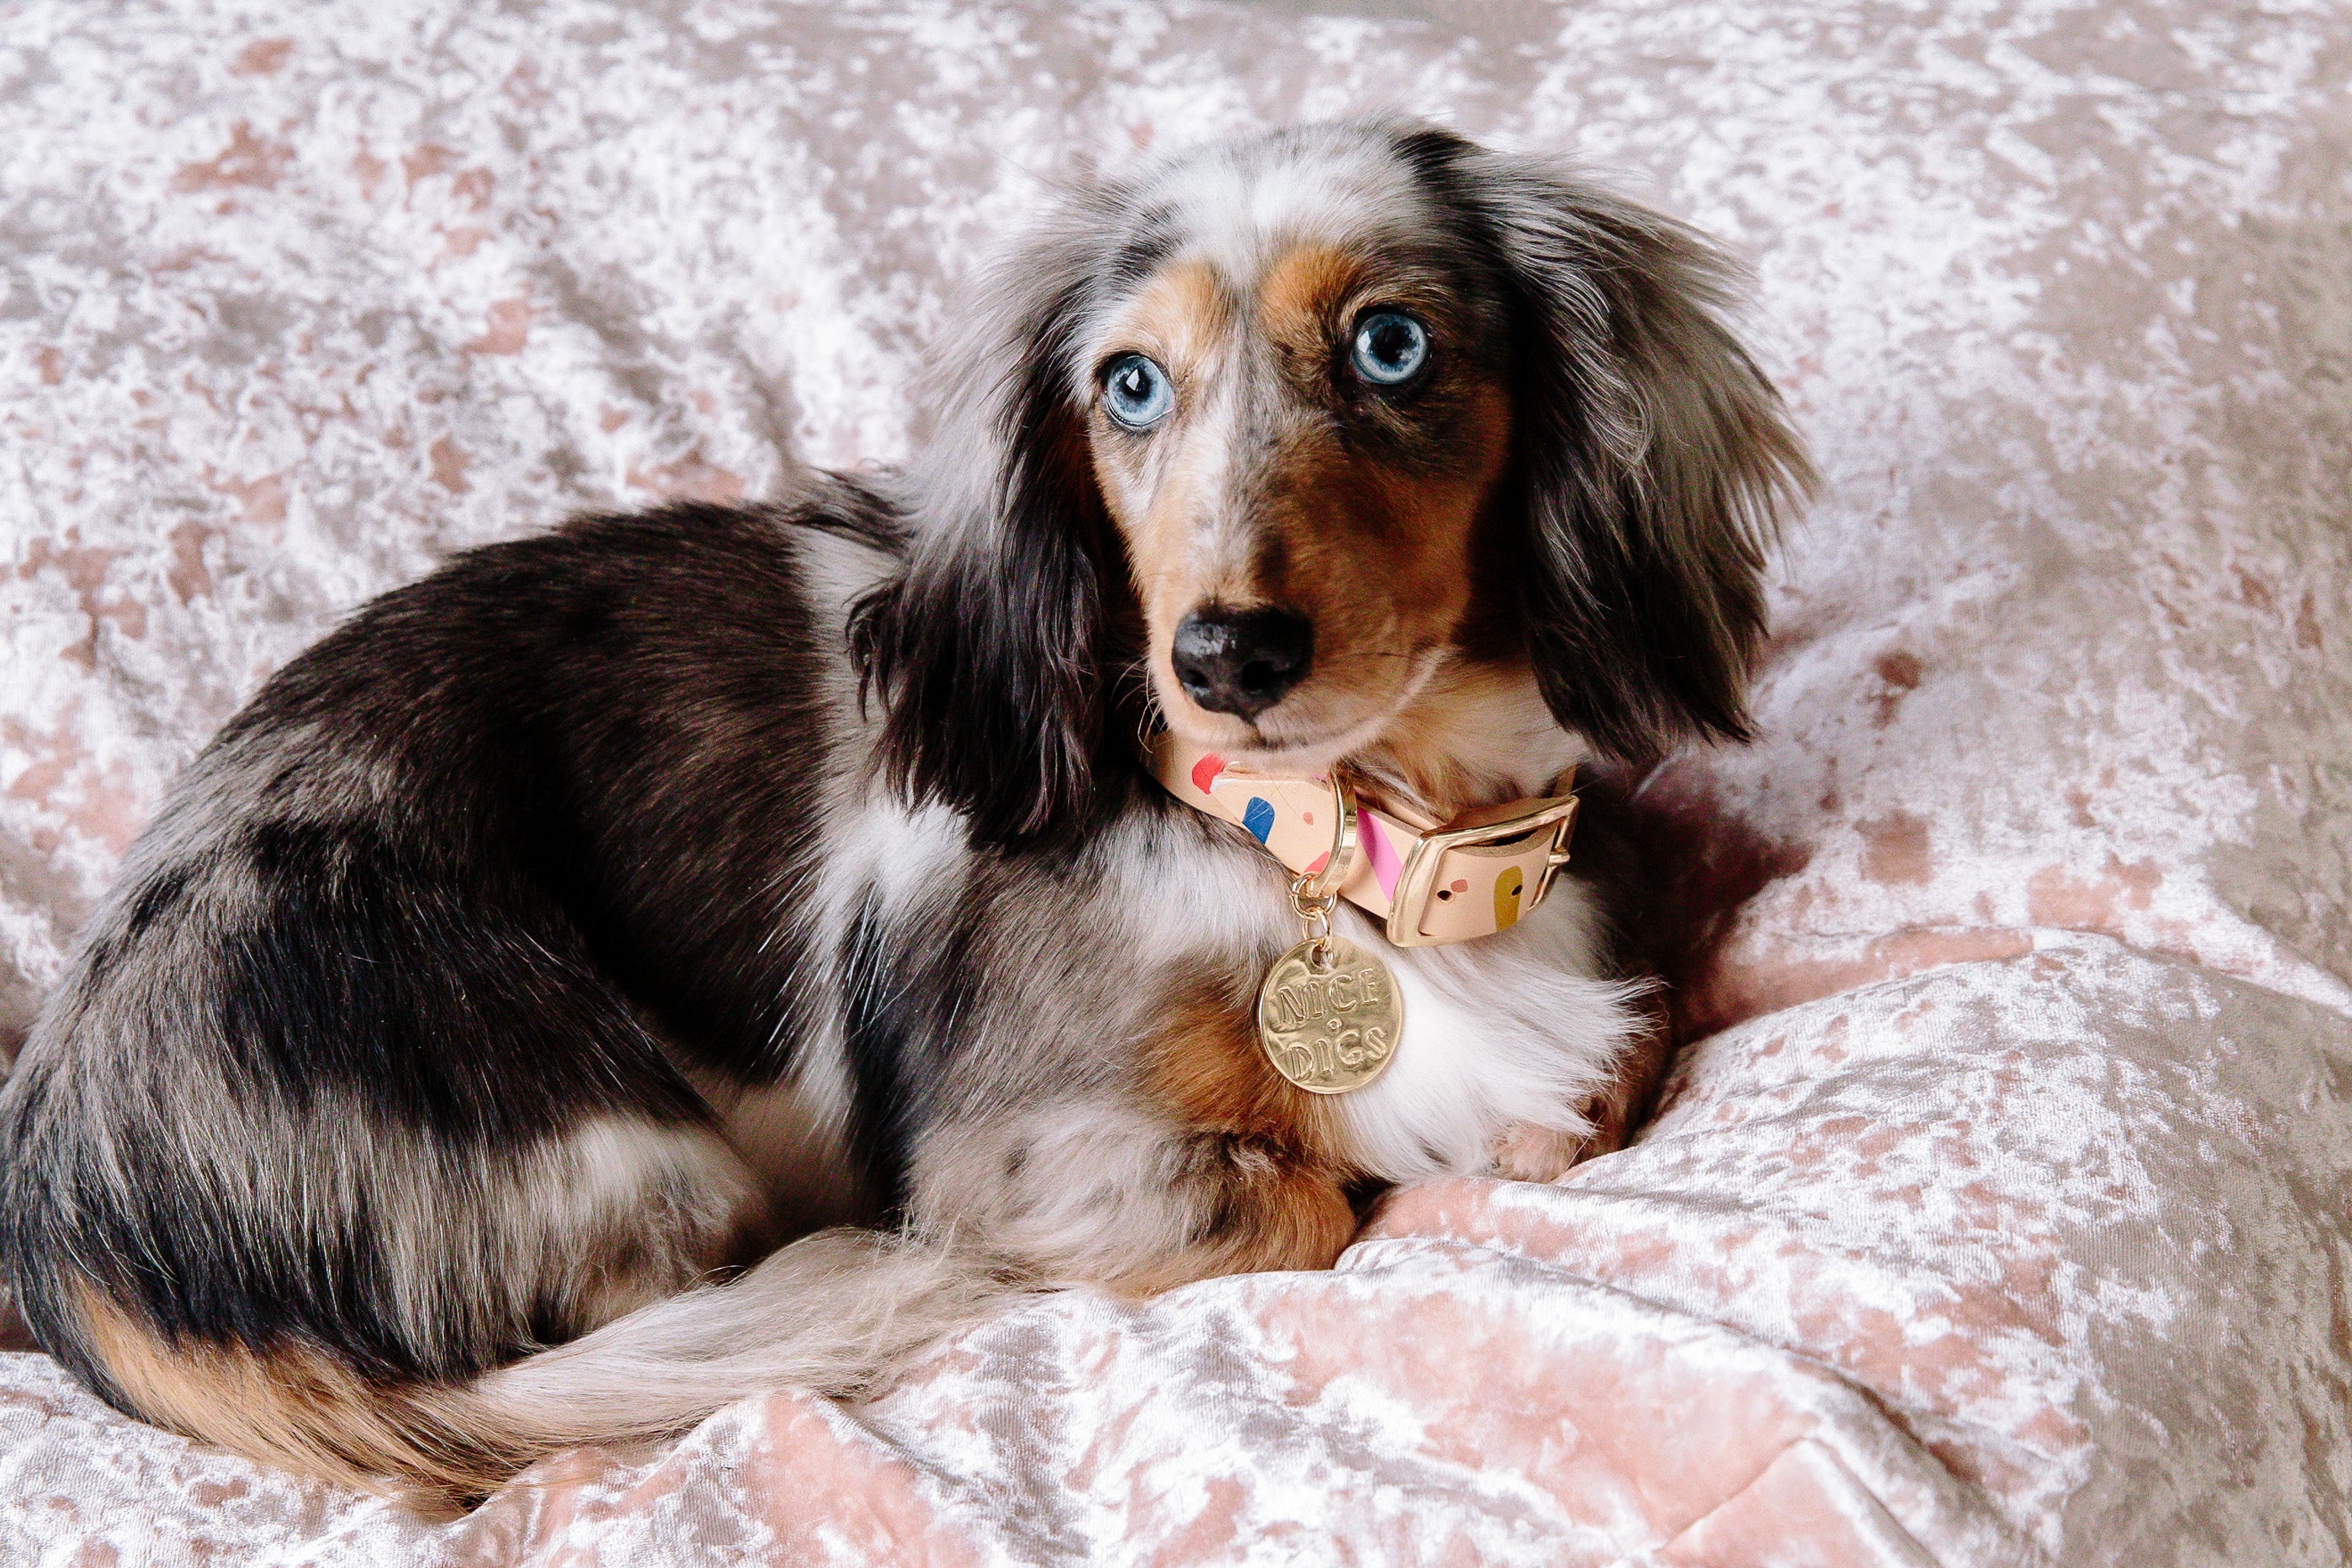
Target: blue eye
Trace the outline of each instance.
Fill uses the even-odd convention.
[[[1173,408],[1173,390],[1166,373],[1154,362],[1142,354],[1128,353],[1112,360],[1105,377],[1104,405],[1112,420],[1129,429],[1140,431],[1159,422]]]
[[[1363,379],[1379,385],[1394,385],[1411,379],[1423,369],[1428,355],[1428,332],[1420,321],[1402,311],[1386,310],[1370,313],[1360,320],[1354,336],[1352,363]]]

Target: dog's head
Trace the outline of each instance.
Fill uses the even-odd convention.
[[[1743,737],[1747,675],[1765,622],[1759,572],[1777,511],[1810,478],[1777,396],[1723,323],[1733,273],[1696,234],[1534,159],[1501,154],[1426,126],[1319,127],[1203,149],[1132,180],[1076,190],[998,279],[959,362],[972,382],[944,414],[906,576],[860,613],[858,644],[887,703],[885,758],[911,793],[964,809],[979,839],[1006,843],[1082,817],[1108,752],[1136,740],[1112,731],[1118,680],[1137,672],[1170,726],[1216,751],[1268,765],[1321,767],[1380,741],[1441,672],[1474,667],[1529,677],[1557,722],[1620,757],[1651,756],[1688,737]]]

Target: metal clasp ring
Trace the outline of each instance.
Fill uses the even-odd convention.
[[[1295,914],[1306,924],[1309,963],[1319,970],[1330,968],[1331,915],[1339,900],[1339,891],[1352,872],[1360,844],[1359,809],[1353,790],[1334,774],[1331,780],[1335,814],[1332,845],[1318,872],[1297,874],[1291,884],[1290,896]]]
[[[1290,894],[1294,912],[1306,927],[1306,939],[1310,964],[1318,969],[1328,969],[1330,962],[1331,915],[1337,901],[1336,893],[1316,897],[1308,891],[1309,878],[1301,873],[1292,880]]]
[[[1327,903],[1335,898],[1352,874],[1360,845],[1359,806],[1354,791],[1339,777],[1335,769],[1330,780],[1335,810],[1333,842],[1319,873],[1300,877],[1309,898]]]

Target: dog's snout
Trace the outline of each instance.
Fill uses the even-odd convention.
[[[1174,629],[1171,653],[1174,673],[1188,696],[1202,708],[1250,719],[1276,703],[1307,674],[1312,658],[1313,627],[1304,617],[1276,607],[1237,611],[1212,605],[1193,610]]]

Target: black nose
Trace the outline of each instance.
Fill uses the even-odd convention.
[[[1208,605],[1185,616],[1174,631],[1171,652],[1174,672],[1188,696],[1202,707],[1250,719],[1277,702],[1307,674],[1312,658],[1313,627],[1305,618],[1276,607],[1238,611]]]

